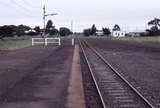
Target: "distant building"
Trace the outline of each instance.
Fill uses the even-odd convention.
[[[139,32],[129,32],[127,35],[127,36],[132,37],[137,37],[141,36]]]
[[[112,31],[112,36],[115,37],[125,37],[126,36],[126,32],[122,31]]]
[[[96,32],[97,36],[103,36],[104,34],[102,30],[97,30]]]
[[[32,29],[29,30],[24,32],[27,33],[25,34],[32,32],[36,33],[36,31]]]
[[[129,37],[134,37],[147,36],[149,35],[149,33],[145,31],[141,31],[143,32],[130,32],[126,35]]]

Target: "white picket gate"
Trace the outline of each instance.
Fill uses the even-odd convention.
[[[49,44],[53,43],[54,44],[58,44],[60,47],[61,43],[61,39],[59,38],[32,38],[32,46],[36,44],[43,44],[47,46]]]

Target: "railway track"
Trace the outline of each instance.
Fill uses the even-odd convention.
[[[109,62],[104,59],[102,55],[97,52],[94,48],[85,41],[79,39],[79,43],[81,48],[86,62],[93,80],[96,89],[103,108],[156,108],[142,95],[122,76],[119,73],[116,69],[109,64]]]

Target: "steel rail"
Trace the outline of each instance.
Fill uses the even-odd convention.
[[[79,43],[82,50],[84,56],[87,63],[87,65],[91,74],[92,78],[93,78],[94,82],[95,85],[99,96],[101,100],[101,102],[103,106],[103,108],[107,108],[101,93],[99,88],[98,84],[94,75],[91,67],[88,59],[83,47],[81,42],[80,41],[78,37],[78,39]]]
[[[130,85],[130,82],[125,79],[111,64],[99,53],[98,52],[97,50],[93,48],[90,44],[85,41],[84,41],[87,46],[91,49],[92,49],[93,52],[107,65],[108,65],[111,70],[113,70],[113,72],[115,72],[128,86],[139,96],[140,96],[141,99],[151,108],[155,108],[141,93],[134,87],[133,87],[131,83]]]

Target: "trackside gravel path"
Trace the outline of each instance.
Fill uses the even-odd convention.
[[[131,42],[127,41],[113,40],[106,38],[91,38],[86,40],[103,55],[105,59],[109,61],[120,73],[122,75],[139,91],[157,108],[159,108],[160,106],[160,71],[159,73],[160,67],[160,44],[156,43],[145,43]]]

